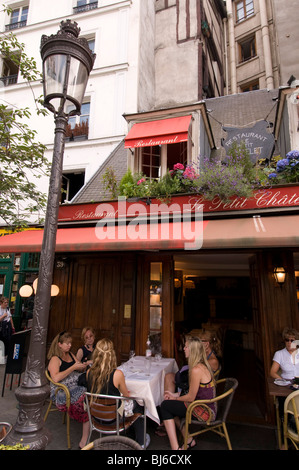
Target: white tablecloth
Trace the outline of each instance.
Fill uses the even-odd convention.
[[[159,361],[156,361],[154,357],[147,359],[142,356],[137,356],[135,357],[118,368],[124,372],[126,384],[131,396],[143,398],[145,400],[147,411],[146,415],[159,424],[160,422],[156,407],[163,401],[164,389],[164,382],[165,374],[170,373],[175,373],[179,370],[175,359],[169,358],[163,358]],[[151,362],[150,375],[146,375],[145,363],[150,360]]]

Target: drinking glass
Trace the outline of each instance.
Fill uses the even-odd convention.
[[[135,354],[135,351],[133,350],[132,349],[129,353],[129,358],[130,360],[134,358]]]
[[[147,376],[150,376],[151,366],[151,362],[150,358],[149,358],[145,360],[145,373],[146,371],[145,375]]]

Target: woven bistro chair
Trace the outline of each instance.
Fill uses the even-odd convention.
[[[85,397],[86,406],[89,418],[90,428],[89,436],[87,442],[88,445],[93,431],[99,432],[101,437],[104,435],[118,435],[123,432],[124,432],[131,426],[132,426],[137,419],[143,417],[144,419],[144,443],[146,438],[146,407],[144,399],[137,397],[133,397],[113,396],[101,394],[97,394],[86,392]],[[131,415],[127,416],[123,405],[125,400],[133,401],[134,400],[139,402],[143,407],[143,414],[139,413],[132,413]]]
[[[0,422],[0,443],[2,443],[10,432],[11,432],[12,428],[12,425],[10,423],[4,422]]]
[[[66,410],[63,414],[63,423],[64,425],[66,419],[67,441],[67,445],[69,450],[71,448],[70,433],[70,417],[68,412],[71,402],[70,394],[69,390],[66,385],[59,383],[53,381],[48,371],[46,369],[45,374],[49,382],[56,386],[55,397],[59,390],[61,390],[65,393],[66,397]],[[55,411],[59,411],[54,402],[50,399],[50,400],[44,419],[45,423],[47,419],[50,412]]]
[[[299,445],[299,389],[289,394],[286,398],[284,404],[284,422],[283,424],[284,440],[285,450],[288,446],[287,440],[289,439],[293,444],[296,450],[299,450],[298,443]],[[289,417],[293,417],[295,424],[293,428],[290,424]]]
[[[113,436],[108,436],[101,438],[97,439],[83,447],[82,450],[122,450],[120,451],[127,450],[131,451],[134,450],[144,450],[136,441],[125,436],[119,436],[115,435]]]
[[[187,409],[185,418],[181,419],[180,426],[181,430],[185,426],[184,439],[184,449],[187,449],[188,438],[210,431],[214,432],[222,437],[225,437],[229,451],[232,450],[230,439],[226,427],[226,420],[233,398],[236,389],[238,385],[238,381],[233,378],[225,378],[217,381],[216,384],[217,384],[216,389],[221,386],[222,392],[213,399],[207,400],[197,400],[191,403],[190,404]],[[200,405],[204,407],[210,412],[210,417],[207,422],[205,421],[200,421],[192,416],[193,409]],[[213,422],[211,414],[208,404],[212,403],[217,402],[217,413],[216,418]],[[200,427],[200,429],[194,432],[190,432],[190,426]]]

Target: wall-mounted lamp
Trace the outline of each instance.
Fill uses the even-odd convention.
[[[282,267],[275,267],[274,270],[274,276],[277,283],[281,286],[284,284],[286,276],[286,272],[284,268]]]
[[[36,278],[33,282],[32,287],[29,285],[23,285],[19,290],[19,295],[23,298],[29,298],[33,293],[36,294],[37,288],[38,278]],[[51,285],[51,297],[56,297],[59,293],[59,287],[56,285]]]

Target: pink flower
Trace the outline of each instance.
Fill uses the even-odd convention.
[[[137,185],[139,185],[147,181],[146,180],[145,178],[141,178],[137,183]]]
[[[196,174],[194,169],[189,167],[187,167],[183,174],[184,177],[189,179],[193,179],[192,180],[196,178]]]
[[[184,170],[184,165],[180,163],[178,163],[174,165],[173,168],[175,170]]]

